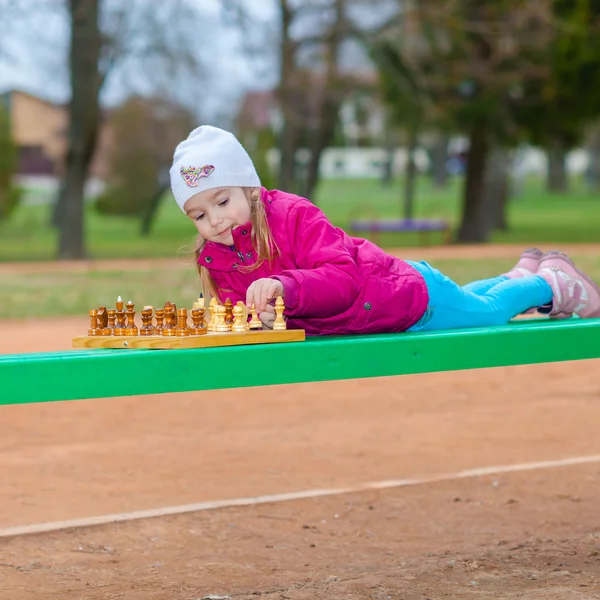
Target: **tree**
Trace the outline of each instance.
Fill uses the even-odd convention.
[[[548,65],[548,74],[547,78],[525,81],[521,102],[516,103],[515,109],[523,135],[533,143],[547,148],[549,165],[547,186],[550,191],[567,191],[565,160],[566,152],[582,141],[587,127],[600,116],[600,4],[595,0],[550,0],[555,33],[549,45],[541,55]]]
[[[105,0],[69,0],[69,17],[71,25],[71,39],[69,49],[69,63],[71,94],[68,133],[68,145],[63,176],[52,222],[59,228],[59,258],[85,258],[84,219],[84,189],[98,137],[100,122],[100,92],[108,77],[128,59],[137,65],[136,75],[145,67],[152,70],[152,77],[148,72],[144,87],[153,87],[147,83],[162,80],[161,85],[175,84],[174,89],[181,88],[182,73],[197,76],[199,71],[199,61],[195,42],[199,32],[192,24],[201,22],[202,15],[183,0],[175,0],[159,5],[138,1],[112,6]],[[156,78],[158,72],[162,77]]]
[[[142,235],[149,235],[153,221],[161,199],[169,186],[168,170],[172,163],[173,152],[177,144],[186,137],[195,124],[195,117],[185,108],[160,96],[148,98],[133,96],[117,108],[110,112],[105,125],[109,138],[107,142],[109,175],[105,192],[96,201],[96,209],[105,214],[116,214],[140,219]]]
[[[458,3],[451,0],[422,0],[412,5],[402,2],[403,25],[408,35],[389,38],[403,58],[403,70],[396,75],[414,82],[420,97],[425,98],[432,108],[431,119],[466,135],[469,141],[461,220],[457,240],[464,242],[479,242],[487,240],[493,223],[484,191],[484,178],[488,154],[494,146],[504,143],[516,134],[516,127],[510,111],[511,98],[517,91],[522,80],[543,77],[545,72],[539,49],[547,47],[550,31],[544,4],[533,0],[499,0],[493,3],[482,0],[468,0]]]
[[[7,219],[11,213],[16,208],[21,196],[21,189],[14,185],[13,178],[16,172],[18,160],[18,149],[12,138],[10,127],[10,122],[7,113],[0,100],[0,221]]]
[[[65,164],[65,172],[61,187],[61,194],[59,215],[60,227],[58,257],[64,259],[76,259],[85,258],[84,229],[83,215],[84,207],[83,199],[86,180],[98,136],[100,109],[99,98],[101,82],[101,75],[98,70],[102,48],[99,24],[99,0],[68,0],[72,25],[69,57],[71,77],[71,99],[69,109],[68,146]]]

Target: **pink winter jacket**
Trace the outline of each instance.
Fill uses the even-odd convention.
[[[428,293],[424,279],[413,267],[400,259],[391,256],[369,241],[350,237],[342,230],[333,226],[321,210],[307,200],[288,193],[262,189],[262,198],[273,237],[280,251],[270,265],[267,260],[257,269],[247,273],[239,271],[239,265],[252,265],[255,261],[255,252],[251,242],[251,223],[233,229],[234,248],[208,241],[198,259],[198,263],[208,268],[224,300],[227,296],[235,303],[240,300],[245,302],[247,288],[257,278],[274,277],[281,281],[284,288],[285,313],[289,328],[304,329],[308,335],[397,332],[407,330],[422,317],[427,307]]]

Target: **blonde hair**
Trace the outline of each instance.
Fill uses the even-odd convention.
[[[273,238],[268,222],[264,206],[261,199],[261,188],[243,188],[251,213],[250,219],[252,227],[251,241],[257,256],[257,260],[253,265],[247,266],[240,265],[239,272],[250,272],[258,268],[266,261],[270,262],[280,252]],[[215,298],[221,303],[224,299],[219,295],[223,292],[231,292],[232,290],[219,289],[210,273],[209,269],[198,263],[198,259],[206,243],[204,238],[199,235],[196,239],[196,246],[194,252],[197,268],[199,274],[203,296],[207,298]]]

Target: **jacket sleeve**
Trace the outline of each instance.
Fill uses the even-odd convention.
[[[343,233],[332,225],[322,211],[307,201],[294,205],[288,214],[286,229],[288,240],[294,254],[295,269],[286,270],[274,277],[282,282],[284,289],[284,299],[287,314],[292,317],[323,318],[337,315],[349,309],[357,299],[360,289],[361,275],[351,250],[346,244]]]

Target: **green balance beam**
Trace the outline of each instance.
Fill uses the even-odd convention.
[[[310,338],[304,342],[176,350],[76,350],[59,352],[0,356],[0,405],[232,388],[400,375],[600,358],[600,319],[588,320],[520,320],[505,326],[422,333]]]

